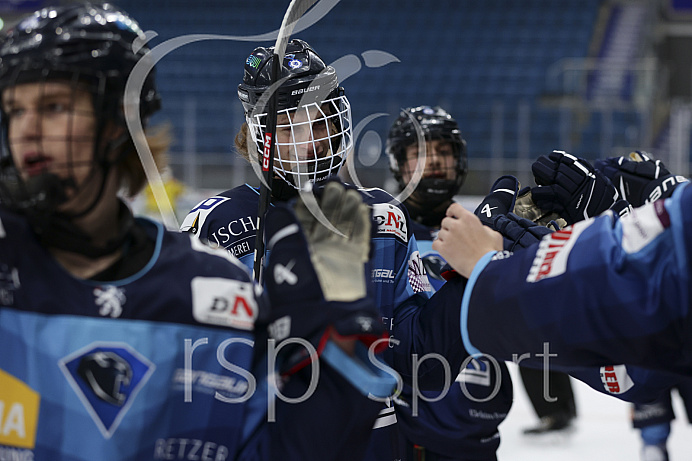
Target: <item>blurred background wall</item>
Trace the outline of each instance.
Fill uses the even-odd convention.
[[[293,36],[307,40],[327,62],[336,63],[340,78],[350,100],[357,137],[353,159],[358,183],[396,191],[383,151],[388,128],[402,107],[425,104],[442,106],[454,115],[468,144],[470,173],[461,194],[483,196],[494,179],[503,173],[516,174],[523,184],[533,184],[529,167],[537,156],[558,148],[591,159],[642,149],[663,160],[676,173],[686,175],[690,172],[690,131],[692,120],[692,0],[323,0],[322,5],[336,4],[322,19]],[[171,122],[176,141],[171,152],[172,174],[190,191],[221,191],[243,182],[257,183],[251,169],[233,152],[233,139],[244,118],[235,90],[242,77],[245,59],[255,46],[273,46],[274,38],[261,40],[251,37],[277,31],[289,0],[119,0],[114,2],[138,19],[143,29],[157,32],[150,45],[172,48],[158,64],[158,85],[163,97],[163,109],[153,122]],[[0,0],[0,14],[7,28],[22,15],[50,2],[39,0]],[[191,44],[192,34],[205,34]]]

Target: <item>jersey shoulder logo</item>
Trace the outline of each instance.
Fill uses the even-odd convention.
[[[133,403],[137,394],[144,386],[155,369],[155,365],[128,345],[121,343],[93,343],[86,347],[60,360],[58,364],[69,383],[106,439],[111,437]]]
[[[425,267],[421,257],[418,251],[414,251],[411,255],[408,264],[408,280],[410,285],[415,293],[427,291],[431,291],[432,287],[429,281]]]
[[[194,319],[201,323],[232,327],[244,330],[254,330],[254,322],[258,315],[258,305],[254,296],[254,288],[253,283],[217,277],[195,277],[191,283]]]
[[[231,200],[226,197],[214,196],[204,200],[195,206],[184,219],[180,229],[184,232],[189,232],[198,235],[203,225],[205,220],[212,210],[222,203]]]
[[[404,242],[408,242],[408,232],[406,220],[404,212],[397,206],[387,203],[377,203],[373,205],[373,215],[377,228],[377,233],[380,234],[392,235],[400,239]]]

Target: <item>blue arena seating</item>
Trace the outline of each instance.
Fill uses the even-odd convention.
[[[306,30],[293,35],[309,41],[328,62],[349,54],[359,57],[362,69],[343,83],[353,107],[354,124],[373,113],[388,113],[388,117],[372,127],[385,137],[387,128],[401,107],[422,104],[441,104],[455,116],[468,143],[471,158],[491,156],[492,115],[500,101],[504,108],[503,156],[514,157],[520,154],[516,114],[520,104],[529,104],[531,117],[529,140],[533,157],[559,147],[560,116],[556,108],[540,105],[540,98],[547,92],[546,71],[558,60],[565,57],[587,57],[601,0],[342,0],[323,18]],[[174,153],[182,150],[186,102],[195,99],[196,147],[198,152],[230,152],[234,135],[243,119],[236,93],[245,58],[256,45],[272,45],[274,40],[256,41],[213,40],[186,45],[167,55],[159,64],[159,85],[164,98],[164,111],[158,117],[172,122],[178,142],[174,147]],[[278,29],[288,1],[266,0],[241,1],[235,0],[119,0],[118,4],[138,18],[144,28],[154,30],[159,34],[151,43],[155,46],[173,38],[189,34],[255,35]],[[601,136],[594,116],[587,124],[584,132],[571,146],[575,152],[598,152]],[[378,68],[367,68],[361,54],[369,50],[382,50],[395,56],[401,61]],[[627,124],[616,115],[615,122]]]

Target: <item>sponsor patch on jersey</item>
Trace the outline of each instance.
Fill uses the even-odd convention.
[[[96,424],[105,439],[109,439],[114,433],[127,412],[132,405],[138,393],[144,386],[156,368],[153,363],[126,344],[114,342],[96,342],[61,359],[58,364],[69,383]]]
[[[192,233],[196,235],[198,234],[207,217],[213,209],[222,203],[230,199],[226,197],[214,196],[204,200],[195,206],[188,214],[181,225],[181,231]]]
[[[630,253],[637,253],[665,230],[665,226],[669,219],[665,209],[663,201],[658,201],[635,209],[628,215],[620,219],[622,227],[622,247],[625,252]]]
[[[171,438],[160,438],[156,440],[153,455],[153,459],[158,460],[193,460],[224,461],[229,460],[229,455],[230,451],[228,447],[222,444],[215,442],[192,438],[187,437],[183,438],[169,437]]]
[[[418,251],[412,253],[408,263],[408,280],[410,285],[415,293],[427,291],[431,291],[432,290],[423,261]]]
[[[258,314],[258,307],[254,295],[253,283],[223,278],[207,277],[195,277],[191,283],[193,307],[193,316],[199,323],[227,326],[244,330],[253,330],[255,320]]]
[[[240,257],[254,251],[254,247],[250,248],[250,241],[256,234],[258,227],[259,221],[256,216],[245,216],[233,220],[215,229],[207,229],[203,238],[207,239],[212,246],[217,245],[225,248],[235,256]]]
[[[526,279],[527,282],[537,282],[543,279],[558,276],[565,272],[568,259],[571,251],[579,235],[594,222],[590,220],[576,223],[572,226],[549,235],[545,237],[541,240],[528,275]]]
[[[371,270],[371,277],[375,283],[394,283],[396,274],[394,270],[392,269],[379,268]]]
[[[237,398],[243,396],[248,392],[249,384],[247,380],[237,376],[231,376],[221,375],[201,370],[186,370],[181,367],[175,370],[172,380],[173,387],[184,388],[188,385],[193,389],[204,393],[214,395],[217,393],[223,398]]]
[[[35,448],[36,432],[39,414],[41,396],[22,381],[0,369],[0,427],[0,445],[17,448],[31,449]]]
[[[635,385],[628,373],[625,365],[617,365],[615,366],[606,366],[600,368],[600,377],[606,391],[611,394],[622,394],[626,392]]]
[[[404,212],[398,207],[394,205],[386,203],[377,203],[373,205],[373,217],[377,226],[377,233],[380,234],[393,235],[404,242],[408,242],[408,231]]]

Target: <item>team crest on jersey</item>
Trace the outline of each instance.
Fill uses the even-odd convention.
[[[526,279],[527,282],[536,282],[546,278],[559,276],[565,272],[568,259],[572,249],[577,239],[581,233],[593,223],[593,220],[577,222],[572,226],[553,233],[545,237],[541,240],[528,275]]]
[[[60,360],[58,364],[69,383],[96,424],[105,439],[109,439],[114,433],[138,394],[155,370],[155,365],[128,345],[121,343],[93,343],[86,347]]]
[[[239,329],[248,330],[254,330],[254,322],[258,314],[258,306],[255,299],[253,284],[249,282],[244,282],[224,278],[204,277],[195,277],[191,283],[193,307],[193,317],[200,323],[228,326]]]
[[[426,291],[431,291],[432,288],[427,275],[426,269],[418,251],[412,253],[408,263],[408,280],[410,285],[415,293]]]
[[[206,218],[215,207],[230,199],[226,197],[213,196],[204,200],[195,206],[188,214],[185,218],[181,226],[181,231],[197,234],[201,228]]]
[[[122,308],[126,301],[125,291],[122,288],[111,285],[96,287],[93,291],[96,305],[99,306],[99,315],[105,317],[118,318],[122,313]]]
[[[386,203],[378,203],[373,205],[373,217],[377,226],[377,233],[382,234],[393,235],[404,242],[408,242],[408,231],[404,212],[399,207]]]
[[[606,366],[600,368],[600,377],[606,391],[611,394],[621,394],[626,392],[635,385],[628,373],[625,365],[617,365],[615,366]]]

